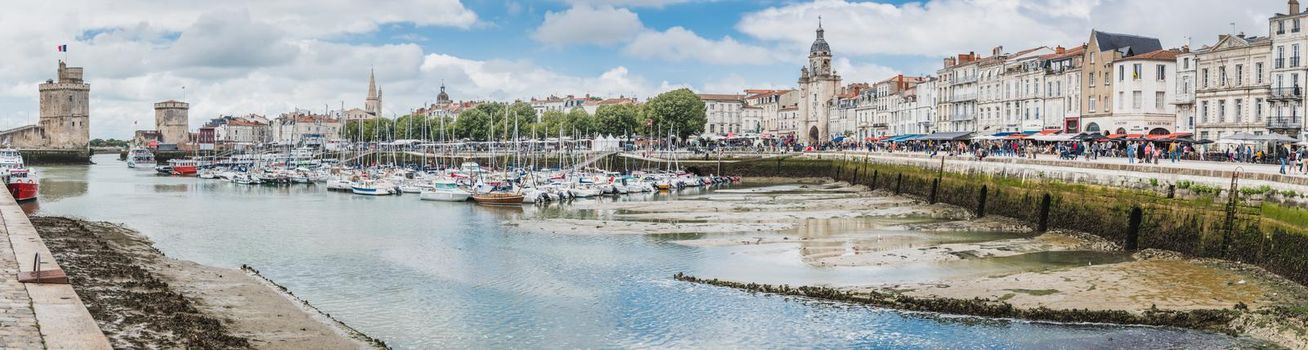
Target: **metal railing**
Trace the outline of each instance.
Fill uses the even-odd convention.
[[[1270,97],[1274,99],[1301,99],[1303,92],[1301,88],[1297,87],[1283,87],[1281,88],[1272,88],[1270,92]]]
[[[1268,129],[1301,129],[1303,125],[1303,117],[1295,115],[1291,115],[1289,116],[1271,116],[1266,119],[1266,125]]]

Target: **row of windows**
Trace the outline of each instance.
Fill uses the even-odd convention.
[[[1236,98],[1229,103],[1226,99],[1218,100],[1211,104],[1210,101],[1200,101],[1199,118],[1202,123],[1207,123],[1211,120],[1215,122],[1246,122],[1243,117],[1246,115],[1244,99]],[[1260,98],[1256,98],[1253,104],[1253,118],[1248,122],[1261,122],[1264,115],[1264,100]],[[1286,106],[1290,107],[1285,115],[1293,115],[1297,114],[1297,107],[1287,103]],[[1273,108],[1285,112],[1281,107],[1273,106]],[[1228,105],[1233,107],[1228,113]],[[1228,119],[1228,116],[1233,116],[1233,119]]]

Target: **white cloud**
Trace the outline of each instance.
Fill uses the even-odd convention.
[[[834,59],[833,67],[837,74],[841,75],[843,81],[847,83],[862,82],[877,82],[899,74],[898,71],[892,68],[875,64],[856,64],[851,62],[848,58],[841,57]]]
[[[191,102],[191,127],[220,115],[253,113],[275,115],[296,108],[315,110],[360,107],[366,94],[368,69],[375,67],[378,82],[385,94],[385,114],[402,114],[434,99],[440,82],[445,80],[454,99],[466,100],[525,98],[546,93],[615,95],[652,94],[669,83],[648,81],[618,65],[588,74],[563,74],[526,61],[474,60],[428,51],[415,44],[371,45],[336,41],[344,34],[369,32],[388,22],[470,29],[478,17],[454,0],[425,0],[361,3],[343,0],[316,2],[311,6],[289,1],[214,2],[204,3],[138,1],[60,3],[56,6],[37,2],[6,3],[0,13],[0,39],[8,44],[0,57],[0,129],[36,122],[37,84],[54,76],[57,60],[65,57],[54,50],[55,45],[69,43],[68,62],[85,68],[86,79],[91,85],[91,137],[129,137],[133,129],[153,127],[152,103],[170,98]]]
[[[576,5],[604,5],[619,6],[642,7],[659,7],[690,2],[693,0],[567,0],[567,2]]]
[[[663,32],[649,31],[641,34],[624,48],[625,53],[632,56],[646,58],[653,58],[676,62],[691,61],[716,64],[763,64],[775,62],[777,58],[771,50],[762,47],[741,43],[727,36],[719,40],[706,39],[687,29],[680,27],[673,27]]]
[[[536,41],[554,46],[585,44],[609,45],[627,41],[645,28],[636,14],[627,9],[608,6],[593,7],[586,5],[579,5],[562,12],[546,12],[543,23],[532,36]]]
[[[1185,37],[1193,37],[1196,42],[1211,42],[1220,34],[1230,32],[1228,23],[1234,21],[1240,29],[1250,34],[1265,35],[1268,16],[1277,11],[1284,11],[1284,1],[1276,0],[1233,1],[1225,0],[933,0],[906,3],[901,5],[840,0],[818,0],[813,2],[783,5],[748,14],[735,26],[738,30],[760,40],[781,42],[785,47],[806,47],[812,40],[819,15],[823,19],[828,41],[836,55],[914,55],[938,57],[969,51],[985,52],[991,47],[1003,45],[1012,51],[1036,46],[1077,45],[1088,39],[1090,28],[1159,37],[1165,46],[1181,46]]]
[[[727,94],[739,94],[748,89],[789,89],[794,84],[785,84],[769,82],[752,81],[748,78],[739,74],[732,73],[720,79],[705,83],[702,89],[695,90],[704,93]]]

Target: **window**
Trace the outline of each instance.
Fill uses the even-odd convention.
[[[1217,112],[1217,122],[1226,122],[1226,112],[1225,107],[1226,105],[1225,100],[1218,100],[1217,107],[1218,111]]]
[[[1209,112],[1208,103],[1207,101],[1202,101],[1201,104],[1201,115],[1200,113],[1201,119],[1201,123],[1207,123],[1208,121]]]
[[[1241,122],[1243,115],[1243,99],[1235,99],[1234,104],[1234,122]]]
[[[1290,68],[1299,67],[1299,44],[1291,44],[1292,50],[1290,62]]]
[[[1125,77],[1125,70],[1124,72],[1125,66],[1123,65],[1119,65],[1118,68],[1119,77],[1119,81],[1124,81]]]
[[[1296,33],[1300,32],[1300,20],[1299,18],[1295,18],[1294,20],[1293,18],[1293,23],[1291,31],[1292,33]]]
[[[1088,110],[1092,113],[1096,111],[1096,97],[1091,96],[1093,97],[1089,97]]]
[[[1209,84],[1209,72],[1207,68],[1205,68],[1201,70],[1202,80],[1202,84],[1203,88],[1208,88]]]
[[[1285,24],[1283,20],[1282,21],[1278,21],[1278,25],[1277,34],[1284,34],[1285,32]]]
[[[1156,67],[1156,79],[1159,81],[1165,81],[1166,79],[1166,66],[1162,64],[1158,64]]]
[[[1255,73],[1256,75],[1255,80],[1255,84],[1259,84],[1259,85],[1263,84],[1263,76],[1264,74],[1263,63],[1259,62],[1255,64]]]
[[[1165,92],[1161,91],[1157,91],[1155,97],[1156,101],[1155,106],[1156,110],[1161,111],[1165,109]]]
[[[1133,72],[1132,79],[1135,80],[1141,80],[1143,75],[1142,70],[1142,64],[1133,64]]]
[[[1277,53],[1274,66],[1278,69],[1284,68],[1284,58],[1285,54],[1284,50],[1284,46],[1277,46]]]
[[[1238,63],[1235,67],[1235,82],[1237,86],[1239,86],[1243,85],[1242,79],[1243,75],[1243,65]]]
[[[1090,74],[1088,77],[1088,81],[1089,87],[1092,87],[1092,89],[1095,85],[1095,76],[1094,74]]]
[[[1225,66],[1220,66],[1222,67],[1218,67],[1219,82],[1219,86],[1226,86],[1227,84],[1227,78]]]
[[[1190,67],[1190,58],[1184,58],[1183,61],[1183,69],[1187,69],[1187,71]]]
[[[1255,115],[1255,121],[1259,123],[1262,119],[1263,113],[1263,99],[1258,97],[1255,101],[1255,109],[1254,107]]]
[[[1142,91],[1133,91],[1133,94],[1132,105],[1135,110],[1140,110],[1142,107]]]

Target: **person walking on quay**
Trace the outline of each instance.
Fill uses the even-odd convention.
[[[1283,175],[1287,174],[1287,170],[1288,152],[1287,146],[1276,146],[1276,156],[1280,165],[1279,173]]]
[[[1135,153],[1136,147],[1134,143],[1129,143],[1131,144],[1127,144],[1126,149],[1127,158],[1128,160],[1128,164],[1132,164],[1135,163]]]

